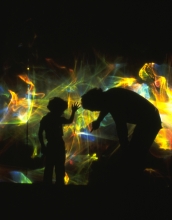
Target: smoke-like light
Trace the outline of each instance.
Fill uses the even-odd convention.
[[[71,106],[75,101],[80,102],[81,96],[90,89],[96,87],[101,87],[104,91],[113,87],[121,87],[135,91],[153,103],[159,110],[163,124],[163,129],[160,131],[155,140],[159,149],[168,150],[168,154],[171,155],[172,145],[171,137],[172,135],[172,91],[169,79],[170,72],[166,65],[159,65],[152,63],[145,64],[138,73],[138,77],[142,78],[142,83],[138,83],[136,78],[130,77],[125,77],[123,71],[123,65],[117,64],[109,64],[105,62],[93,66],[85,65],[75,66],[74,70],[58,65],[53,59],[46,59],[50,68],[36,67],[33,70],[29,69],[29,77],[26,72],[17,76],[20,81],[16,88],[16,92],[6,86],[6,81],[0,87],[0,96],[3,97],[0,101],[0,140],[5,145],[0,150],[0,155],[4,153],[8,148],[12,148],[18,139],[24,143],[27,138],[29,144],[33,149],[32,158],[40,154],[40,146],[37,135],[40,120],[48,111],[47,107],[48,102],[51,97],[58,96],[68,101],[68,108],[64,114],[67,118],[71,113]],[[67,171],[70,181],[76,182],[81,180],[83,176],[82,170],[87,173],[91,161],[95,160],[94,156],[89,155],[90,149],[96,149],[100,147],[102,142],[105,147],[112,141],[118,144],[117,134],[111,129],[113,124],[115,128],[114,122],[110,115],[105,118],[101,124],[100,129],[92,133],[89,132],[91,122],[98,117],[99,112],[91,112],[80,108],[76,113],[74,121],[71,125],[64,126],[64,138],[66,146],[67,155],[66,162],[74,171]],[[77,161],[76,156],[83,155],[82,159]],[[20,82],[25,84],[27,87],[20,87]],[[86,183],[86,176],[82,184]],[[21,92],[17,92],[19,86]],[[71,160],[71,155],[75,156]],[[131,125],[130,130],[133,130]]]

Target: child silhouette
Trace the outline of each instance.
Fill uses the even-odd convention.
[[[63,112],[67,109],[68,105],[66,101],[65,101],[59,97],[55,97],[49,101],[47,108],[48,108],[50,112],[45,115],[40,122],[39,130],[38,135],[41,146],[41,152],[45,155],[46,159],[44,174],[44,182],[49,184],[53,184],[52,183],[53,170],[55,166],[56,182],[56,184],[60,186],[60,185],[64,185],[65,167],[65,144],[63,138],[63,124],[68,124],[72,123],[76,112],[80,106],[77,102],[72,105],[72,112],[70,118],[68,119],[62,116]],[[47,144],[45,146],[43,135],[44,131],[45,132],[45,136],[47,140]]]

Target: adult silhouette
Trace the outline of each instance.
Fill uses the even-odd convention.
[[[126,167],[130,167],[131,169],[135,169],[137,173],[143,171],[145,164],[146,155],[161,127],[161,121],[159,113],[157,108],[151,103],[140,95],[133,91],[127,89],[121,88],[112,88],[103,92],[101,88],[94,88],[85,93],[81,98],[81,103],[83,108],[92,111],[100,111],[98,118],[92,122],[92,131],[93,131],[99,128],[101,122],[108,113],[110,113],[115,123],[120,145],[123,153],[123,160]],[[136,125],[133,131],[132,137],[128,138],[128,130],[127,123]]]

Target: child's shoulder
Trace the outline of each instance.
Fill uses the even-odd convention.
[[[49,111],[47,114],[42,117],[42,119],[49,117],[50,113]]]
[[[45,121],[50,119],[51,117],[51,115],[52,114],[48,113],[42,117],[41,121]]]
[[[66,118],[63,116],[59,116],[55,115],[50,112],[46,114],[46,115],[42,117],[41,121],[48,121],[53,120],[55,122],[60,122],[64,120]]]

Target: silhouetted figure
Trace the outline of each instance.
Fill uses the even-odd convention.
[[[157,134],[161,128],[161,121],[159,113],[157,108],[147,100],[138,94],[130,90],[122,88],[112,88],[104,92],[100,89],[96,88],[92,89],[82,96],[81,103],[84,109],[87,109],[91,111],[100,111],[98,118],[92,122],[92,131],[98,129],[100,125],[100,123],[108,113],[110,113],[115,122],[118,138],[119,138],[120,148],[122,152],[123,164],[121,163],[124,169],[123,171],[130,169],[135,170],[135,174],[136,173],[142,172],[144,168],[146,156]],[[129,141],[127,123],[134,124],[136,125],[133,132],[131,139]]]
[[[54,97],[54,98],[50,100],[47,107],[50,111],[47,115],[44,116],[40,122],[39,133],[38,131],[39,140],[41,144],[41,152],[45,155],[46,159],[44,174],[44,182],[47,183],[52,183],[52,179],[54,166],[55,166],[56,182],[57,185],[64,185],[65,167],[65,144],[63,138],[63,124],[69,124],[73,122],[74,116],[79,107],[78,103],[73,104],[72,107],[72,113],[69,119],[66,119],[66,118],[62,116],[63,112],[68,108],[67,102],[62,99],[58,97]],[[45,136],[47,140],[47,145],[45,145],[43,135],[44,130],[45,132]]]

